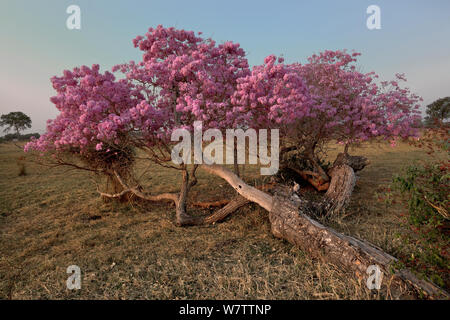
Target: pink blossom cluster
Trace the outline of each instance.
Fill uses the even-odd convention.
[[[104,145],[121,145],[132,131],[137,131],[154,134],[161,126],[161,112],[157,110],[146,102],[140,91],[133,87],[125,80],[116,80],[114,75],[110,72],[100,73],[98,65],[94,65],[90,68],[86,66],[64,71],[63,77],[53,77],[51,81],[57,94],[50,99],[60,112],[56,119],[47,121],[47,132],[38,139],[32,141],[25,146],[25,151],[32,149],[43,152],[52,150],[61,151],[74,151],[82,153],[94,150],[101,150]]]
[[[420,97],[410,93],[409,89],[401,89],[396,81],[387,82],[378,85],[375,80],[379,78],[374,72],[362,73],[358,71],[354,63],[359,53],[350,54],[345,51],[325,51],[309,58],[306,64],[292,64],[307,84],[312,101],[308,121],[302,123],[302,133],[314,141],[314,135],[318,139],[335,139],[340,142],[347,143],[354,143],[364,141],[373,137],[382,136],[386,138],[405,137],[416,134],[414,124],[419,117]],[[401,75],[399,80],[406,80]]]
[[[237,80],[249,74],[250,72],[245,53],[239,44],[228,41],[222,44],[217,44],[213,39],[204,39],[197,36],[192,31],[178,30],[171,28],[165,28],[160,25],[156,29],[151,28],[144,36],[140,36],[133,40],[134,45],[144,52],[142,62],[137,64],[133,61],[127,64],[117,66],[112,70],[125,72],[127,78],[149,95],[156,90],[158,94],[154,101],[155,108],[167,111],[168,120],[173,127],[190,127],[194,120],[202,120],[204,127],[224,128],[233,123],[233,116],[227,112],[231,106],[231,97],[236,90]]]
[[[251,74],[238,80],[238,86],[231,99],[232,106],[227,113],[228,118],[234,119],[233,126],[240,126],[256,128],[274,128],[290,124],[309,115],[312,102],[305,83],[303,79],[298,72],[290,66],[283,64],[283,58],[278,58],[272,55],[265,58],[263,65],[253,67]]]

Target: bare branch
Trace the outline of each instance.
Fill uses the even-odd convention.
[[[128,190],[134,194],[138,197],[143,199],[145,200],[154,201],[169,200],[174,201],[176,204],[178,200],[178,194],[174,193],[164,193],[156,195],[149,195],[144,193],[139,190],[137,186],[135,187],[130,187],[127,185],[116,171],[114,171],[114,173],[117,179],[124,189],[124,190]]]

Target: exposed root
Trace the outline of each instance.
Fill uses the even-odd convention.
[[[157,202],[160,201],[174,201],[176,208],[176,224],[180,226],[189,226],[207,224],[212,224],[221,221],[241,207],[250,202],[250,201],[240,196],[236,197],[230,201],[226,200],[218,201],[212,204],[217,205],[220,203],[225,206],[212,214],[207,216],[192,216],[186,213],[186,201],[187,193],[192,186],[196,184],[197,180],[195,177],[195,168],[190,172],[193,179],[189,182],[189,175],[186,169],[183,173],[183,180],[182,191],[179,193],[165,193],[153,195],[142,192],[139,187],[129,187],[123,180],[117,172],[114,173],[117,179],[122,186],[124,190],[119,193],[114,194],[110,194],[100,191],[97,184],[97,192],[102,196],[110,198],[117,198],[123,196],[124,194],[131,193],[144,200]],[[266,190],[271,186],[265,185],[260,187]]]

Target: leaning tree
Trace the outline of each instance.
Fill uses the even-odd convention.
[[[250,71],[243,49],[237,44],[230,42],[219,44],[210,39],[204,39],[192,32],[159,26],[134,40],[134,45],[143,51],[143,60],[116,66],[112,71],[120,71],[124,76],[117,80],[108,72],[101,74],[98,66],[77,68],[51,80],[58,95],[51,99],[60,111],[60,115],[48,124],[47,131],[40,139],[31,141],[25,149],[51,153],[58,164],[71,166],[111,176],[120,187],[116,192],[98,191],[103,197],[116,198],[131,195],[150,201],[173,201],[176,206],[176,221],[178,225],[193,225],[218,221],[246,203],[253,201],[268,211],[273,235],[289,241],[314,255],[323,257],[363,277],[369,266],[377,264],[386,276],[393,276],[392,283],[395,287],[408,286],[432,296],[444,294],[440,289],[429,283],[418,279],[407,270],[398,270],[392,274],[396,259],[364,241],[343,235],[313,220],[315,216],[339,212],[349,201],[356,181],[355,172],[363,169],[367,162],[364,157],[348,155],[348,148],[336,158],[332,166],[325,171],[320,164],[319,151],[329,141],[341,142],[347,146],[378,136],[391,140],[412,135],[411,126],[415,122],[418,97],[398,85],[396,81],[374,84],[374,74],[362,74],[352,65],[357,55],[339,51],[327,51],[311,58],[307,64],[284,64],[284,60],[271,56],[266,58],[263,65],[254,67]],[[285,186],[280,185],[271,193],[253,187],[224,166],[210,163],[173,163],[171,159],[174,143],[171,138],[173,131],[182,128],[193,131],[195,120],[202,120],[204,128],[214,128],[220,133],[230,127],[280,129],[282,152],[296,151],[309,162],[309,167],[296,168],[320,189],[327,190],[322,200],[315,202],[303,198]],[[225,179],[240,195],[212,215],[204,217],[192,217],[186,204],[189,190],[197,184],[195,173],[198,168]],[[150,190],[144,190],[131,174],[130,167],[137,151],[143,160],[177,170],[183,176],[179,192],[156,194]],[[67,155],[81,160],[84,165],[68,161]]]

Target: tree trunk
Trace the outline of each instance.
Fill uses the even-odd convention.
[[[340,212],[346,207],[350,200],[356,181],[356,177],[354,171],[350,166],[344,164],[333,168],[330,172],[331,181],[327,191],[317,209],[317,213],[322,216],[330,216]]]
[[[239,178],[240,176],[240,174],[238,161],[237,157],[238,153],[237,146],[237,137],[235,137],[234,140],[234,151],[233,149],[234,155],[234,172]]]
[[[113,171],[108,173],[106,180],[105,191],[106,193],[120,195],[116,197],[109,197],[102,195],[103,202],[108,202],[112,199],[121,202],[128,202],[133,196],[133,194],[126,192],[124,188],[118,179]],[[120,168],[118,171],[119,174],[126,183],[135,183],[134,179],[131,176],[129,170]]]
[[[307,151],[307,156],[312,165],[319,175],[319,183],[322,184],[328,182],[330,179],[326,172],[325,171],[320,165],[318,160],[314,153],[314,151],[309,151],[308,153]]]
[[[186,202],[189,186],[189,174],[188,172],[185,168],[182,172],[182,183],[180,192],[177,201],[175,202],[176,210],[176,223],[180,226],[189,224],[190,218],[187,214],[186,211]]]
[[[220,177],[229,183],[240,195],[244,197],[250,201],[258,204],[268,211],[270,211],[272,207],[272,197],[264,192],[246,184],[242,179],[237,176],[232,172],[226,168],[219,165],[205,165],[205,164],[201,166],[206,171]]]

